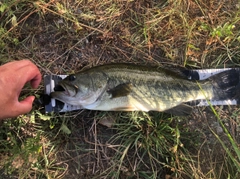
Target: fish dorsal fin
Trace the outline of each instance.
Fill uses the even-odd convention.
[[[171,65],[167,65],[160,68],[165,69],[163,70],[167,71],[167,73],[177,77],[179,78],[186,79],[192,79],[190,78],[191,76],[189,75],[193,75],[192,74],[191,70],[190,70],[186,68],[181,66]]]
[[[168,70],[172,73],[172,76],[174,74],[178,77],[185,79],[189,79],[190,70],[188,70],[184,68],[172,68]]]
[[[179,116],[187,116],[191,114],[192,112],[193,107],[192,109],[192,107],[186,104],[181,104],[177,106],[172,108],[165,111],[164,112],[174,115]]]
[[[132,84],[130,83],[122,83],[124,84],[120,84],[113,88],[108,90],[107,92],[111,95],[111,98],[115,98],[119,97],[126,96],[130,93],[131,93],[132,89]]]

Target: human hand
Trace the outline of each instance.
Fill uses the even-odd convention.
[[[37,88],[39,85],[41,81],[41,74],[39,70],[36,65],[34,65],[31,61],[27,60],[23,60],[19,61],[16,61],[10,62],[1,66],[0,67],[0,119],[10,118],[11,117],[15,117],[22,114],[30,112],[32,108],[32,104],[34,100],[35,96],[29,96],[24,99],[21,101],[19,101],[19,96],[21,92],[22,89],[27,82],[30,82],[32,88]]]

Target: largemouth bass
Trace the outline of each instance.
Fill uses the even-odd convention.
[[[60,82],[54,92],[51,93],[51,97],[71,105],[80,105],[82,108],[91,110],[114,111],[162,111],[178,115],[187,115],[191,113],[191,107],[185,103],[203,99],[214,100],[222,100],[234,98],[237,94],[237,90],[239,90],[239,72],[233,69],[228,71],[223,72],[213,76],[206,80],[201,81],[189,80],[185,70],[169,70],[158,67],[144,66],[129,64],[109,64],[91,68],[75,74],[70,75]]]

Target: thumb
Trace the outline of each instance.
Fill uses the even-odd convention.
[[[27,97],[21,101],[19,103],[18,110],[19,108],[19,113],[23,114],[26,113],[30,112],[32,108],[32,104],[35,98],[34,96],[29,96]]]

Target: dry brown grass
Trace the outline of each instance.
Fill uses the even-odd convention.
[[[146,64],[157,64],[165,66],[171,64],[193,68],[210,68],[239,65],[240,49],[239,45],[240,39],[239,4],[238,0],[213,0],[209,1],[201,0],[182,0],[178,1],[170,0],[157,1],[153,0],[105,0],[101,1],[91,0],[73,0],[27,1],[4,0],[0,4],[0,62],[4,63],[16,59],[30,58],[40,69],[43,74],[70,74],[85,68],[102,64],[117,62],[124,62]],[[201,109],[187,119],[174,118],[153,113],[149,119],[146,114],[132,115],[124,113],[107,113],[84,111],[79,114],[52,115],[50,120],[43,121],[47,116],[37,115],[38,109],[31,115],[3,122],[1,129],[1,161],[11,161],[7,165],[1,162],[0,167],[5,169],[5,173],[22,178],[164,178],[222,178],[230,174],[234,179],[234,172],[239,175],[234,167],[220,144],[212,145],[211,142],[217,143],[209,128],[216,128],[216,117],[208,110]],[[168,121],[169,130],[164,131],[166,136],[174,140],[163,147],[170,152],[160,155],[155,141],[146,137],[160,125],[147,122],[161,119],[164,125],[164,120]],[[225,110],[220,112],[222,119],[231,119],[225,124],[235,126],[232,135],[239,144],[239,128],[238,109]],[[97,122],[103,118],[117,118],[117,130],[102,126]],[[142,136],[141,140],[130,141],[131,135]],[[180,137],[176,137],[178,133],[168,132],[171,130],[176,131],[180,129]],[[142,142],[148,139],[152,144],[148,146]],[[224,140],[230,148],[228,137]],[[32,159],[33,154],[37,157],[37,162]],[[140,118],[144,120],[141,123],[135,120]],[[220,154],[222,158],[215,157],[214,154]],[[71,134],[66,133],[66,127],[70,130]],[[43,87],[34,93],[40,93]],[[221,137],[226,133],[219,133]],[[194,135],[196,130],[199,136]],[[120,135],[118,131],[125,132]],[[205,125],[207,120],[210,125]],[[125,131],[130,126],[129,131]]]

